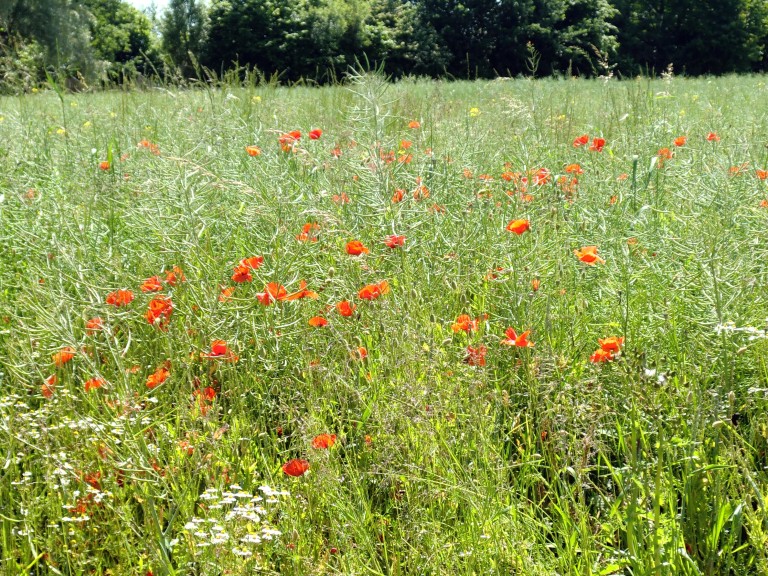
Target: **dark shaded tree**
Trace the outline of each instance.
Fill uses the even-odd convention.
[[[184,77],[189,77],[195,73],[195,60],[199,60],[205,46],[206,26],[206,13],[201,0],[171,0],[160,24],[162,49],[169,59],[171,63],[179,69]]]

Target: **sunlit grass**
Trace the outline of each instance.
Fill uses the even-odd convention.
[[[768,186],[760,170],[768,169],[768,90],[760,77],[612,82],[569,80],[388,84],[364,76],[346,87],[281,89],[276,87],[76,95],[49,93],[0,100],[0,550],[3,573],[308,574],[760,574],[768,572],[766,343]],[[119,308],[106,302],[116,290],[131,290],[134,298]],[[328,449],[312,446],[321,434],[336,435]],[[298,129],[302,139],[292,141],[279,138]],[[55,356],[70,346],[71,361]],[[356,239],[369,251],[347,248]]]

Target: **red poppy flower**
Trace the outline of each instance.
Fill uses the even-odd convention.
[[[593,265],[598,262],[604,265],[605,261],[603,259],[597,256],[598,248],[595,246],[585,246],[578,250],[574,250],[574,253],[579,260],[589,265]]]
[[[356,256],[369,253],[369,249],[362,244],[359,240],[353,240],[348,242],[346,246],[346,252],[351,255]]]
[[[361,346],[357,348],[357,353],[360,359],[363,360],[368,356],[368,352],[366,348],[362,346]]]
[[[574,147],[579,147],[585,145],[589,142],[589,137],[586,133],[574,139],[573,144]]]
[[[455,322],[451,326],[453,332],[456,333],[463,331],[468,333],[477,330],[479,322],[479,319],[472,320],[470,316],[466,314],[462,314],[457,317]]]
[[[396,189],[392,197],[392,203],[398,203],[402,201],[404,197],[405,193],[405,190],[401,189]]]
[[[311,140],[319,140],[323,133],[321,129],[313,129],[309,132],[309,136]]]
[[[54,353],[52,356],[52,360],[55,366],[60,367],[72,360],[75,355],[76,351],[72,348],[67,346],[62,348],[59,352]]]
[[[240,266],[243,266],[253,270],[258,270],[263,263],[264,259],[263,256],[251,256],[240,261]]]
[[[328,325],[328,321],[324,317],[318,316],[310,318],[308,322],[311,327],[324,327]]]
[[[102,161],[101,163],[100,161],[99,167],[102,171],[106,171],[110,170],[111,165],[109,161]]]
[[[313,448],[318,449],[328,449],[334,446],[336,439],[336,434],[321,434],[314,437],[311,444]]]
[[[412,144],[412,142],[408,140],[401,140],[399,145],[400,149],[405,150],[411,148]]]
[[[302,232],[296,236],[296,239],[302,242],[308,242],[306,241],[315,242],[319,241],[316,235],[311,232],[314,230],[319,230],[320,228],[319,224],[315,223],[307,223],[302,226]]]
[[[287,290],[280,283],[272,282],[266,285],[263,293],[258,293],[256,296],[259,301],[264,305],[271,305],[273,302],[286,300],[288,296]]]
[[[112,305],[116,307],[120,307],[125,306],[129,304],[133,301],[134,297],[133,293],[129,290],[120,289],[111,293],[107,295],[106,302],[108,305]]]
[[[657,154],[658,156],[661,160],[668,159],[672,159],[674,155],[674,154],[670,149],[665,147],[660,149]]]
[[[173,309],[173,305],[170,297],[161,297],[153,299],[149,302],[148,309],[145,315],[147,322],[162,328],[169,322]]]
[[[600,348],[593,353],[590,357],[590,361],[593,363],[600,363],[609,361],[614,359],[613,354],[609,351],[604,350]]]
[[[317,299],[319,295],[315,292],[307,289],[307,284],[305,280],[301,280],[298,291],[292,294],[286,296],[284,299],[288,301],[291,301],[304,298]]]
[[[598,137],[594,137],[589,148],[590,151],[602,152],[606,142],[605,138]]]
[[[102,318],[98,317],[94,317],[87,321],[85,326],[87,334],[92,334],[99,331],[103,330],[103,322]]]
[[[551,180],[551,175],[550,171],[546,168],[541,168],[534,173],[532,180],[534,185],[540,186],[549,183]]]
[[[421,125],[419,121],[413,120],[409,122],[408,127],[412,129],[415,129],[420,128]]]
[[[720,137],[715,133],[711,132],[707,134],[706,139],[707,141],[714,142],[720,141]]]
[[[582,172],[584,172],[580,165],[577,163],[572,163],[574,164],[570,164],[565,167],[565,172],[579,175],[584,173]]]
[[[292,459],[283,465],[282,469],[285,474],[292,477],[299,477],[305,474],[309,470],[310,466],[308,461],[301,459]]]
[[[337,310],[341,315],[345,317],[349,317],[353,315],[356,308],[356,306],[345,300],[340,302],[336,305]]]
[[[481,367],[486,365],[486,360],[487,346],[481,345],[477,347],[467,346],[467,355],[464,361],[471,366],[479,366]]]
[[[52,374],[44,380],[44,382],[41,387],[41,393],[46,399],[50,399],[53,395],[55,391],[55,386],[59,380],[55,374]]]
[[[167,284],[173,287],[179,282],[185,282],[186,278],[184,274],[182,269],[178,266],[173,266],[172,271],[166,271],[166,276],[165,280]]]
[[[250,272],[250,268],[245,266],[239,265],[234,269],[234,272],[231,278],[233,281],[238,283],[251,282],[253,278]]]
[[[526,331],[519,335],[518,336],[512,327],[508,327],[505,332],[506,338],[500,341],[501,345],[520,347],[534,347],[533,343],[528,341],[527,339],[531,331]]]
[[[684,146],[685,145],[687,140],[687,136],[680,136],[675,138],[673,142],[675,146],[680,147]]]
[[[252,145],[250,145],[245,147],[245,149],[248,155],[252,157],[255,157],[260,155],[262,151],[261,150],[258,146]]]
[[[222,289],[218,298],[219,302],[226,302],[231,298],[235,291],[236,287],[232,286],[233,287],[227,287]]]
[[[351,202],[351,200],[347,194],[343,192],[339,195],[335,193],[332,197],[332,201],[337,204],[342,205],[347,204]]]
[[[530,224],[529,220],[525,219],[519,219],[511,221],[507,226],[506,229],[511,232],[520,235],[529,230],[530,228]]]
[[[228,347],[226,341],[220,340],[214,340],[211,344],[211,349],[210,353],[205,353],[201,354],[202,357],[211,359],[220,358],[235,362],[239,359]]]
[[[147,279],[142,283],[141,287],[141,291],[145,293],[161,291],[163,288],[161,279],[157,275]]]
[[[535,292],[539,290],[540,286],[540,279],[537,278],[533,278],[531,282],[531,286],[533,291]]]
[[[756,174],[757,178],[761,180],[765,180],[768,179],[768,170],[756,169]]]
[[[607,352],[614,353],[618,353],[623,345],[624,341],[623,337],[612,336],[604,339],[597,339],[601,349]]]
[[[387,281],[382,281],[377,284],[373,284],[367,285],[360,289],[358,293],[359,298],[366,300],[373,300],[378,298],[382,295],[389,293],[389,285]]]
[[[404,246],[405,241],[407,236],[401,235],[389,235],[384,241],[385,245],[391,249],[395,249],[395,248]]]
[[[155,388],[161,384],[169,377],[170,373],[168,369],[164,366],[162,366],[153,373],[148,376],[146,383],[147,388],[151,389]]]
[[[85,392],[89,392],[96,389],[102,388],[106,383],[104,379],[100,377],[95,377],[86,381],[84,385]]]

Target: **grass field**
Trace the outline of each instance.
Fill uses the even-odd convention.
[[[0,100],[0,571],[6,574],[538,575],[768,574],[768,233],[768,90],[764,77],[609,81],[557,80],[394,84],[366,75],[344,87],[287,89],[274,87],[72,95],[51,91]]]

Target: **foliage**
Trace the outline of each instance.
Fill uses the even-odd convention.
[[[204,46],[206,35],[207,17],[201,0],[171,0],[168,7],[161,20],[160,28],[162,39],[162,47],[172,64],[177,67],[185,78],[195,74],[195,59],[199,58]]]

